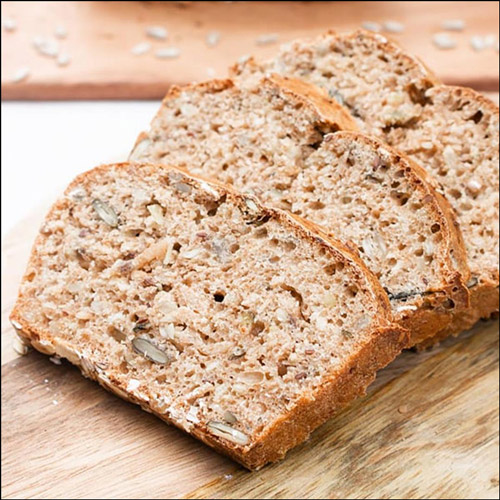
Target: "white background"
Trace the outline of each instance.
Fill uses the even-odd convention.
[[[1,166],[2,180],[2,239],[17,224],[41,207],[46,208],[76,175],[102,163],[117,161],[125,161],[140,131],[147,129],[161,101],[80,101],[76,102],[2,102]]]

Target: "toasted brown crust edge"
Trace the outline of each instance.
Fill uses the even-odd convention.
[[[290,229],[330,250],[338,258],[351,262],[359,278],[362,274],[371,290],[373,299],[378,306],[378,323],[374,325],[370,338],[340,372],[331,374],[326,385],[318,388],[312,398],[303,398],[292,411],[264,432],[252,446],[246,447],[235,445],[208,433],[201,427],[195,427],[190,433],[217,450],[231,457],[249,469],[257,469],[269,462],[278,460],[283,457],[287,450],[304,440],[313,429],[325,421],[335,412],[364,391],[366,387],[374,378],[377,370],[392,361],[407,344],[407,331],[391,322],[389,303],[386,295],[376,279],[355,254],[323,233],[316,233],[313,225],[306,224],[282,211],[264,207],[254,198],[242,195],[222,185],[189,174],[179,169],[155,165],[134,165],[123,163],[98,167],[77,177],[67,188],[66,194],[77,185],[106,169],[115,168],[152,168],[157,170],[176,171],[185,176],[184,181],[201,189],[204,182],[221,194],[227,194],[241,205],[251,199],[261,214],[270,215]],[[172,424],[176,423],[153,409],[148,401],[141,400],[129,393],[112,377],[100,376],[100,369],[74,351],[57,342],[48,331],[32,327],[22,316],[24,297],[20,294],[10,317],[14,327],[22,339],[44,354],[57,353],[79,367],[84,375],[96,380],[104,387],[122,398],[140,405],[145,410]],[[35,241],[27,268],[37,262],[36,248],[44,239],[40,233]],[[53,205],[47,217],[67,202],[62,198]],[[49,343],[40,343],[41,339]]]
[[[439,194],[432,184],[428,175],[422,168],[408,157],[380,141],[357,132],[347,131],[341,131],[326,137],[324,141],[329,142],[344,138],[361,141],[368,144],[376,150],[382,150],[389,155],[396,167],[404,171],[405,177],[415,191],[420,192],[434,216],[434,220],[440,224],[444,246],[439,256],[446,268],[446,274],[444,278],[444,285],[442,289],[427,291],[416,311],[408,312],[396,316],[396,320],[410,331],[409,348],[445,328],[452,322],[455,315],[461,313],[469,307],[469,293],[466,284],[470,276],[462,235],[452,207],[443,196]],[[449,299],[453,300],[454,306],[450,307]]]
[[[403,324],[414,331],[415,343],[424,342],[416,349],[424,349],[436,343],[450,335],[455,335],[471,326],[481,318],[487,318],[499,311],[498,288],[500,271],[496,268],[487,270],[492,278],[483,280],[484,282],[469,291],[469,307],[461,310],[459,305],[464,302],[462,298],[452,317],[446,314],[442,318],[435,317],[440,322],[431,327],[432,319],[429,313],[421,312],[419,321],[413,322],[403,319]],[[317,37],[295,41],[286,50],[302,49],[303,45],[318,43],[318,40],[334,37],[346,40],[361,37],[382,45],[385,50],[401,58],[404,62],[421,71],[422,77],[429,82],[431,94],[441,92],[454,92],[478,101],[479,105],[487,108],[490,112],[498,114],[499,108],[494,102],[472,89],[465,87],[443,85],[428,66],[418,58],[409,54],[400,46],[398,42],[384,35],[377,34],[361,29],[348,33],[337,33],[331,30]],[[253,56],[241,63],[237,63],[230,67],[230,77],[237,77],[243,73],[245,67],[258,69],[260,65]],[[461,231],[457,231],[458,235],[458,246],[465,252]],[[435,190],[441,205],[448,205],[447,200]],[[432,329],[439,326],[439,331],[434,338],[428,338]],[[431,178],[424,169],[417,165],[418,169],[423,172],[427,179]],[[452,210],[451,217],[456,223],[456,219]],[[457,276],[457,283],[464,280]],[[444,212],[449,216],[449,210],[445,208]],[[419,329],[418,324],[423,325]],[[267,61],[262,62],[265,66]]]
[[[465,284],[469,277],[462,237],[452,208],[431,184],[431,179],[427,173],[413,161],[380,141],[357,132],[358,128],[348,111],[316,86],[297,79],[274,74],[261,80],[262,84],[268,84],[287,95],[291,100],[300,102],[314,111],[326,130],[338,131],[333,136],[340,137],[349,137],[362,140],[377,149],[382,148],[389,153],[393,161],[400,164],[410,182],[416,190],[423,191],[423,195],[428,197],[432,212],[442,228],[443,240],[447,243],[445,251],[441,252],[440,258],[448,270],[443,289],[437,290],[423,298],[418,310],[411,313],[407,311],[398,318],[402,325],[412,332],[408,347],[415,345],[445,328],[451,323],[454,314],[463,311],[469,304],[469,294]],[[168,100],[176,98],[184,91],[213,92],[229,89],[240,91],[232,80],[214,80],[182,87],[173,87],[163,101],[162,108]],[[132,158],[136,146],[149,135],[141,133],[131,154]],[[455,305],[452,311],[442,306],[448,303],[450,298]],[[457,264],[455,267],[450,259],[452,251]],[[301,219],[302,224],[311,224],[305,220]],[[319,231],[317,225],[314,230]]]

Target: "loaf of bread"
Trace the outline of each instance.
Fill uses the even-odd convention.
[[[439,183],[455,211],[464,237],[471,274],[469,283],[471,308],[461,314],[457,314],[455,320],[435,340],[471,327],[479,318],[486,318],[499,309],[499,107],[471,89],[443,86],[420,61],[404,52],[398,45],[378,34],[358,31],[350,34],[329,33],[312,40],[298,41],[282,48],[278,56],[271,60],[258,63],[252,59],[235,66],[231,72],[243,83],[255,82],[265,74],[277,73],[303,79],[322,88],[351,112],[361,130],[379,138],[418,161]]]
[[[281,208],[320,225],[331,235],[338,235],[360,254],[387,292],[396,320],[410,330],[410,346],[420,342],[449,325],[454,313],[468,307],[468,292],[465,284],[469,277],[463,244],[450,206],[426,180],[426,174],[408,159],[388,147],[357,132],[335,132],[357,127],[343,110],[314,86],[295,80],[273,76],[250,86],[236,86],[230,81],[217,81],[173,89],[166,97],[148,132],[140,137],[129,159],[179,166],[197,174],[203,174],[257,196],[267,205]]]
[[[57,355],[79,366],[84,374],[120,396],[138,404],[252,469],[282,458],[287,450],[306,439],[310,432],[355,397],[362,394],[379,369],[391,361],[407,343],[406,332],[392,321],[389,302],[378,281],[354,253],[312,226],[278,210],[263,208],[256,199],[187,175],[178,170],[147,165],[120,164],[99,167],[78,177],[48,214],[35,243],[11,319],[21,338],[43,353]]]

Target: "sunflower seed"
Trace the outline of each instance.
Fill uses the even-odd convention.
[[[137,56],[142,55],[146,53],[151,50],[151,44],[148,42],[143,42],[135,45],[131,48],[131,52],[132,54]]]
[[[374,32],[380,32],[381,30],[382,29],[380,24],[375,22],[368,21],[364,21],[361,25],[363,29]]]
[[[278,34],[274,33],[270,33],[268,34],[264,34],[256,38],[255,43],[260,46],[266,45],[273,44],[277,42],[279,38]]]
[[[52,39],[41,39],[40,43],[34,42],[36,48],[40,54],[45,56],[54,58],[58,55],[59,49],[59,45],[57,41]]]
[[[477,277],[475,276],[474,276],[470,278],[466,285],[469,288],[471,288],[477,285],[479,281]]]
[[[49,359],[52,363],[56,365],[60,365],[62,364],[61,359],[58,355],[55,355],[49,358]]]
[[[62,26],[63,25],[58,25],[57,27],[56,25],[55,31],[54,33],[57,38],[62,39],[66,38],[68,34],[66,27]]]
[[[25,355],[28,353],[29,349],[29,345],[24,341],[16,334],[12,342],[12,346],[15,352],[20,355]]]
[[[164,28],[160,26],[149,26],[151,27],[147,27],[145,31],[146,35],[152,38],[159,40],[166,40],[168,36],[168,31]]]
[[[470,40],[470,44],[473,50],[477,51],[481,51],[485,49],[486,47],[485,40],[480,36],[472,36]]]
[[[442,22],[441,27],[443,30],[450,31],[463,31],[465,27],[465,21],[461,19],[449,19],[451,20],[446,20]]]
[[[154,221],[158,223],[158,224],[162,224],[164,220],[164,216],[162,207],[158,204],[153,204],[146,207]]]
[[[172,361],[170,357],[164,352],[147,340],[143,338],[135,338],[132,342],[133,348],[136,352],[140,354],[150,361],[160,364],[168,364]]]
[[[138,388],[140,385],[140,381],[136,379],[130,379],[127,385],[127,391],[131,392]]]
[[[43,45],[46,43],[46,39],[40,36],[35,36],[33,39],[32,43],[34,48],[38,49]]]
[[[392,33],[399,33],[403,32],[405,28],[404,25],[396,21],[395,21],[390,20],[383,23],[383,27],[384,31]]]
[[[236,429],[234,429],[230,426],[222,422],[214,421],[208,422],[208,428],[217,436],[225,439],[236,444],[242,445],[246,445],[251,441],[247,435]]]
[[[71,59],[69,55],[65,53],[62,53],[58,55],[57,60],[57,65],[61,67],[68,66],[71,61]]]
[[[3,27],[6,30],[4,31],[12,32],[16,30],[17,26],[16,22],[11,18],[5,18],[2,23]]]
[[[17,83],[19,83],[29,77],[30,71],[28,67],[20,67],[14,74],[12,78],[12,82]]]
[[[237,421],[237,420],[236,416],[232,413],[228,411],[225,411],[223,417],[224,421],[228,424],[232,425],[236,423]]]
[[[235,348],[229,359],[232,360],[237,359],[245,355],[246,354],[246,350],[240,347],[236,347],[238,348]]]
[[[173,59],[179,57],[179,56],[181,52],[179,48],[175,47],[165,47],[167,48],[162,48],[155,51],[155,57],[162,59]]]
[[[220,32],[216,31],[210,31],[206,36],[206,44],[210,47],[214,47],[219,43],[220,39]]]
[[[173,340],[175,337],[175,329],[173,324],[169,322],[169,324],[161,326],[160,326],[159,330],[161,336],[169,340]]]
[[[245,201],[246,206],[251,210],[254,211],[258,212],[258,207],[254,201],[252,199],[246,198]]]
[[[92,202],[92,205],[98,216],[107,224],[112,227],[118,227],[118,218],[114,210],[105,203],[98,199],[94,199]]]
[[[191,192],[192,187],[188,184],[180,182],[179,182],[174,185],[174,186],[176,190],[183,193],[187,193]]]
[[[446,33],[435,33],[432,40],[436,47],[442,50],[447,50],[456,48],[457,44],[455,40],[454,40]]]

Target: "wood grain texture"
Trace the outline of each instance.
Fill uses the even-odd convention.
[[[216,454],[202,444],[133,405],[126,403],[104,391],[95,383],[83,378],[78,370],[66,363],[60,366],[50,363],[47,357],[33,351],[29,354],[2,367],[2,498],[177,498],[196,485],[200,486],[233,467],[230,460]]]
[[[292,451],[284,462],[273,465],[255,475],[241,470],[233,474],[231,479],[220,479],[189,494],[187,498],[437,498],[473,499],[498,498],[498,423],[498,322],[493,322],[477,333],[419,364],[405,374],[384,385],[315,432],[309,442]]]
[[[2,14],[16,20],[19,28],[13,32],[2,31],[2,99],[81,99],[162,98],[170,85],[205,80],[214,74],[220,77],[226,75],[226,68],[244,54],[252,53],[260,57],[268,57],[276,51],[277,45],[256,46],[256,37],[268,33],[278,33],[280,44],[299,37],[316,35],[330,29],[341,31],[356,29],[365,21],[381,22],[392,19],[405,23],[404,33],[393,35],[406,49],[422,58],[446,83],[464,85],[484,90],[498,90],[498,53],[494,48],[475,53],[470,46],[470,36],[492,34],[498,37],[499,2],[193,2],[187,6],[180,6],[174,2],[2,2]],[[133,56],[129,50],[137,43],[145,40],[145,26],[164,25],[171,33],[167,42],[151,41],[154,49],[174,45],[182,49],[181,57],[173,60],[158,60],[151,52],[142,56]],[[71,54],[72,62],[68,67],[58,67],[53,59],[38,55],[31,44],[34,36],[52,36],[58,24],[66,25],[69,35],[61,44],[63,51]],[[458,17],[465,20],[467,26],[465,32],[450,34],[459,43],[456,50],[438,50],[432,43],[432,34],[439,31],[442,20]],[[12,83],[12,76],[21,65],[31,68],[30,77],[21,83]],[[214,30],[221,32],[220,44],[210,49],[204,41],[207,33]]]

